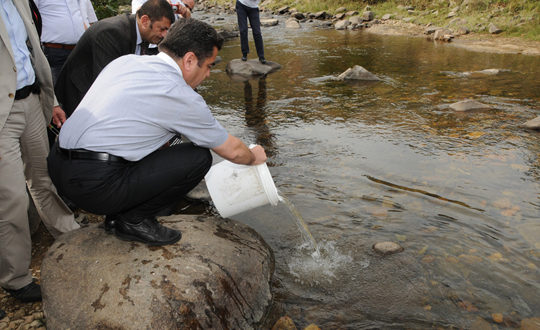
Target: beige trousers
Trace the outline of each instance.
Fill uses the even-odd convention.
[[[60,198],[48,175],[46,159],[48,155],[48,143],[45,120],[41,107],[39,96],[32,94],[25,99],[14,101],[11,111],[4,126],[0,131],[0,286],[9,289],[19,289],[31,283],[32,279],[29,269],[31,258],[31,240],[27,214],[29,205],[27,187],[34,201],[37,210],[45,226],[55,238],[64,233],[81,227],[74,220],[73,214]]]

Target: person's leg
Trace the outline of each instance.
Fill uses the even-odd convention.
[[[247,14],[246,9],[247,7],[242,4],[238,1],[236,3],[236,10],[239,29],[240,35],[241,47],[241,51],[244,58],[249,52],[248,35]]]
[[[262,35],[260,21],[260,14],[258,8],[249,8],[248,12],[248,16],[255,44],[258,57],[264,59],[264,48]]]
[[[152,217],[161,210],[180,200],[183,196],[199,183],[211,166],[211,156],[208,149],[196,147],[191,143],[185,143],[175,146],[158,150],[137,162],[124,163],[74,159],[70,160],[56,151],[56,143],[48,158],[50,176],[60,192],[85,210],[95,214],[107,215],[112,214],[119,214],[137,221],[145,217]]]
[[[53,80],[53,86],[56,82],[59,74],[63,65],[69,56],[72,50],[64,49],[60,49],[47,47],[43,47],[43,51],[47,59],[50,66]]]
[[[36,95],[32,94],[23,101],[28,104],[31,110],[25,112],[26,124],[25,130],[20,139],[21,149],[21,154],[24,165],[24,173],[28,188],[36,206],[38,213],[47,229],[55,238],[66,232],[80,228],[80,226],[75,222],[73,214],[60,197],[48,174],[46,158],[49,152],[49,148],[46,131],[46,126],[45,119],[41,110],[40,98]]]
[[[0,286],[9,289],[19,289],[31,283],[32,279],[29,269],[31,258],[31,242],[27,211],[28,207],[28,195],[26,191],[25,180],[19,142],[20,137],[25,129],[24,100],[15,102],[4,126],[0,131],[0,174],[2,178],[0,182],[0,275]]]

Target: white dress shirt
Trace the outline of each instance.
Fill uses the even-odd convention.
[[[0,11],[6,29],[8,33],[17,70],[17,90],[29,85],[32,85],[35,81],[35,73],[31,63],[30,54],[26,42],[28,38],[27,31],[23,21],[17,9],[11,0],[0,0],[2,7]]]
[[[87,28],[93,23],[97,22],[98,20],[96,15],[92,4],[90,0],[77,0],[79,1],[79,5],[81,12],[81,14],[83,21]]]
[[[223,144],[229,136],[227,132],[213,116],[204,99],[185,82],[178,64],[163,52],[155,56],[125,55],[111,62],[99,75],[75,111],[63,125],[59,137],[59,143],[62,148],[71,149],[80,148],[98,152],[105,152],[136,162],[158,149],[177,134],[183,135],[196,145],[205,148],[214,148]]]
[[[69,45],[73,45],[77,43],[79,39],[85,31],[84,24],[79,5],[78,0],[34,0],[40,12],[42,19],[42,32],[41,41],[44,43],[55,43]]]

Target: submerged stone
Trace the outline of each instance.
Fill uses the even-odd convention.
[[[384,255],[388,255],[401,252],[405,249],[404,248],[397,244],[392,242],[381,242],[374,244],[372,247],[374,251],[380,253]]]
[[[482,110],[486,110],[491,109],[491,106],[483,104],[473,100],[464,100],[466,101],[462,101],[451,104],[450,107],[452,110],[459,111],[465,111]]]
[[[350,68],[338,76],[338,80],[360,80],[375,81],[382,80],[376,76],[368,71],[364,68],[358,65],[355,65],[352,69]]]
[[[540,130],[540,116],[528,121],[522,125],[523,127],[531,129]]]

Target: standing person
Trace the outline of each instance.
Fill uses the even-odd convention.
[[[257,54],[261,63],[266,64],[264,52],[263,40],[261,30],[259,10],[259,4],[260,0],[236,0],[236,9],[241,42],[242,61],[247,61],[247,55],[249,54],[248,33],[248,27],[247,22],[248,18],[251,27],[256,48]]]
[[[239,139],[229,134],[216,120],[202,97],[194,89],[207,77],[223,44],[223,39],[209,24],[193,19],[183,18],[175,23],[159,47],[160,53],[156,56],[124,56],[112,62],[98,77],[77,109],[64,125],[59,137],[48,158],[49,172],[59,191],[84,209],[96,214],[120,214],[115,225],[115,236],[122,240],[143,242],[149,245],[162,245],[173,244],[181,238],[181,232],[162,226],[155,218],[156,214],[170,209],[187,193],[200,183],[212,165],[211,149],[223,158],[239,164],[257,165],[266,162],[266,153],[260,145],[250,149]],[[176,134],[184,135],[193,142],[160,148]]]
[[[48,61],[52,71],[53,85],[55,84],[58,76],[63,65],[74,48],[76,44],[84,32],[86,27],[84,23],[78,1],[76,0],[34,0],[42,18],[42,31],[41,40],[43,47],[43,51]]]
[[[33,281],[29,269],[31,258],[31,239],[27,212],[29,203],[26,186],[35,203],[38,212],[48,230],[55,238],[63,233],[79,228],[69,208],[62,202],[48,175],[46,159],[48,152],[48,146],[46,128],[52,117],[56,125],[65,120],[62,109],[58,107],[54,97],[50,67],[41,48],[39,37],[32,18],[28,0],[2,0],[0,7],[0,90],[4,96],[0,99],[0,287],[22,302],[41,301],[41,287]]]
[[[149,43],[158,43],[163,39],[174,20],[174,14],[170,4],[165,0],[150,0],[142,5],[136,15],[126,14],[101,20],[92,25],[83,35],[62,68],[55,87],[55,92],[57,97],[68,117],[72,114],[100,72],[112,61],[121,56],[129,54],[145,54]]]
[[[86,28],[87,28],[92,24],[98,21],[95,11],[92,4],[90,0],[79,0],[79,2],[81,13],[82,18]]]

